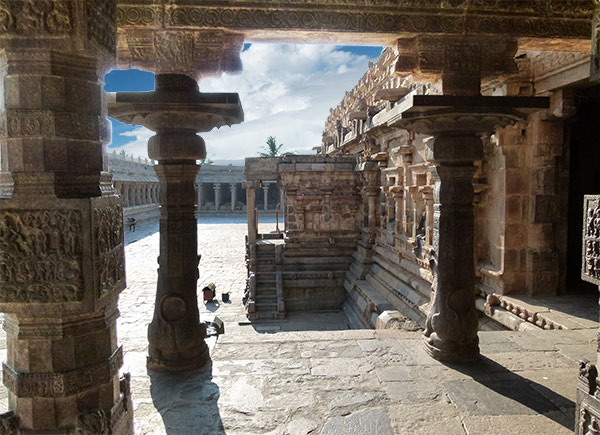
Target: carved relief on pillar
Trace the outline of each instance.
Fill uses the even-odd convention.
[[[92,227],[94,231],[93,245],[95,250],[94,268],[97,296],[98,298],[106,294],[125,289],[124,233],[122,223],[123,215],[122,206],[115,200],[111,199],[97,205],[99,206],[93,209],[92,220]]]
[[[74,302],[83,300],[83,280],[82,263],[83,243],[82,236],[83,226],[82,211],[74,209],[44,210],[2,209],[0,213],[0,302],[6,304],[31,302],[42,303],[65,302]]]

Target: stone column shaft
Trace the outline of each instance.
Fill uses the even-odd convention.
[[[437,359],[450,362],[473,361],[479,357],[479,352],[477,331],[478,321],[474,298],[474,221],[472,177],[475,171],[474,160],[480,159],[483,154],[483,144],[477,135],[455,135],[449,136],[439,135],[429,142],[433,152],[435,185],[434,192],[434,210],[433,259],[435,276],[433,286],[434,298],[426,324],[425,337],[426,350]]]
[[[235,210],[235,205],[237,198],[237,184],[233,183],[234,184],[230,184],[231,196],[231,211],[234,212]]]
[[[220,207],[221,203],[221,185],[220,183],[216,183],[214,184],[215,196],[215,210],[218,211]]]
[[[256,187],[250,182],[246,182],[246,201],[248,232],[248,244],[256,243],[257,236],[256,215]]]
[[[264,206],[264,210],[267,211],[268,209],[268,196],[269,184],[264,184],[262,188],[263,190]]]
[[[203,183],[198,183],[198,189],[197,196],[198,194],[197,201],[197,209],[199,212],[202,208],[203,204]]]

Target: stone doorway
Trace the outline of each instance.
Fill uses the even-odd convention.
[[[568,224],[566,294],[597,294],[596,286],[581,280],[581,257],[582,247],[581,230],[583,218],[583,196],[587,194],[600,194],[600,148],[598,144],[600,136],[600,125],[597,121],[600,116],[600,88],[596,87],[586,90],[586,97],[580,97],[577,102],[575,121],[567,132],[569,143],[569,179]]]

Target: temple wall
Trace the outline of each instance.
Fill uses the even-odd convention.
[[[575,115],[572,99],[563,87],[580,79],[580,64],[586,61],[586,55],[527,52],[517,60],[519,71],[511,77],[486,83],[482,90],[485,95],[550,95],[552,108],[530,114],[524,121],[504,128],[484,138],[484,158],[476,163],[477,169],[473,180],[475,193],[475,249],[477,306],[480,311],[482,328],[499,328],[500,324],[515,329],[527,321],[546,328],[561,327],[555,322],[521,314],[531,308],[517,303],[507,295],[523,295],[536,298],[560,294],[566,291],[568,190],[569,186],[569,141],[568,126]],[[419,94],[440,94],[439,83],[418,83],[410,77],[398,78],[390,67],[395,61],[393,49],[385,49],[380,58],[336,108],[332,109],[325,126],[321,152],[329,154],[352,153],[363,163],[357,167],[363,175],[362,237],[344,284],[347,293],[346,310],[357,325],[375,327],[379,316],[385,311],[396,310],[422,324],[429,309],[433,272],[429,264],[429,252],[433,230],[433,183],[426,137],[416,137],[405,130],[389,127],[399,101],[408,92]],[[489,304],[491,294],[498,296],[496,315]],[[373,203],[371,221],[367,218],[369,201]]]

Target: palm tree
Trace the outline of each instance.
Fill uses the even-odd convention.
[[[275,136],[268,136],[266,143],[262,148],[267,152],[259,152],[260,157],[274,157],[292,155],[295,154],[291,152],[279,153],[284,144],[277,145]]]

